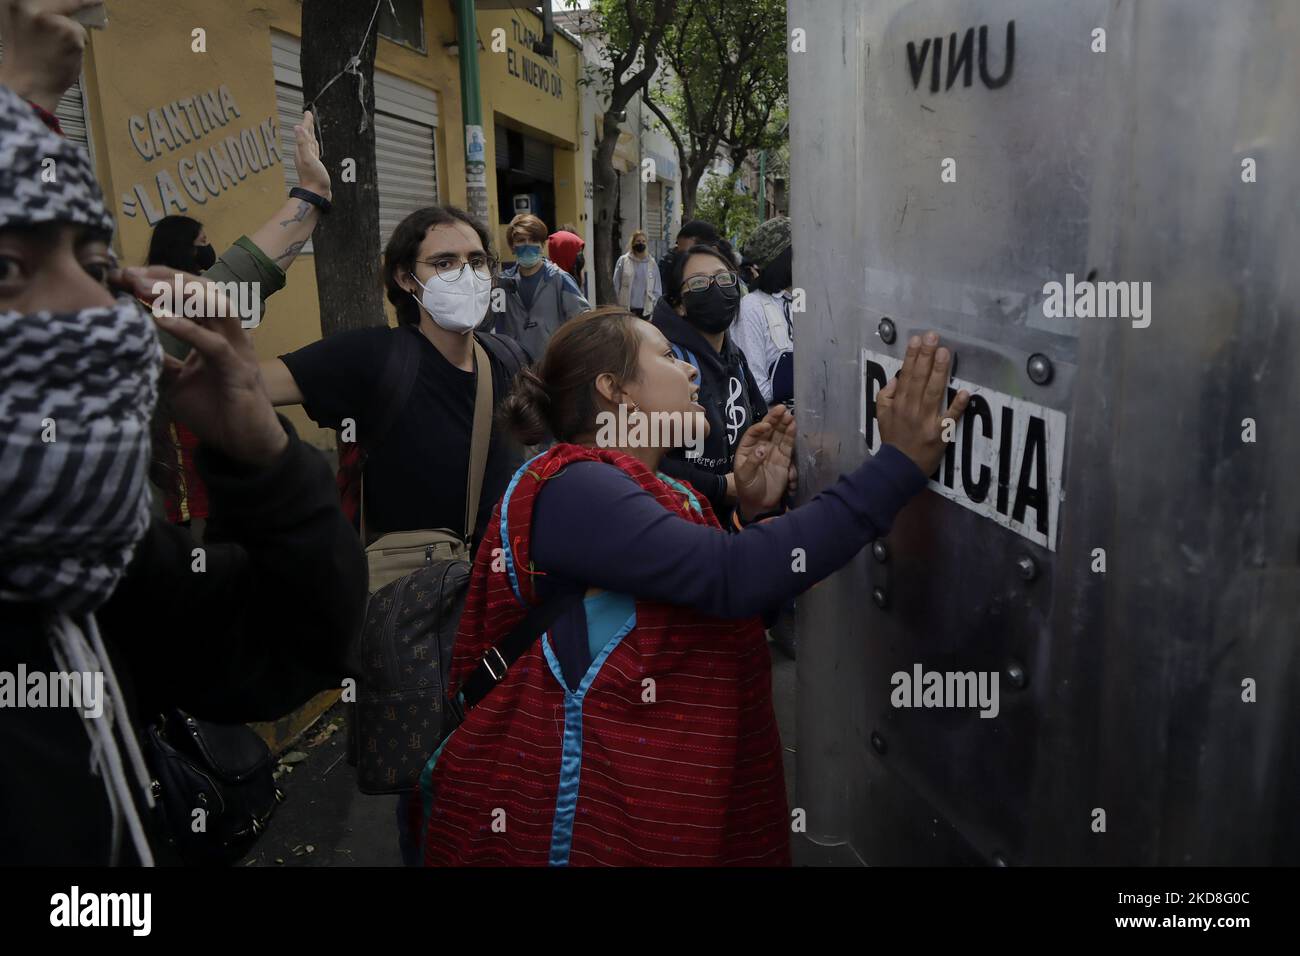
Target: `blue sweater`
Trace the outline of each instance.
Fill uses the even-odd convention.
[[[879,452],[806,503],[782,516],[733,534],[692,523],[667,511],[625,472],[604,462],[577,462],[543,485],[534,507],[531,552],[536,567],[548,574],[549,587],[582,585],[689,607],[720,617],[743,618],[780,605],[845,565],[866,544],[888,532],[900,507],[926,486],[926,478],[908,456],[886,444]],[[793,570],[795,549],[803,549],[807,567],[802,571]]]

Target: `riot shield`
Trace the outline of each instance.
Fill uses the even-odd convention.
[[[878,543],[799,600],[797,795],[811,845],[836,845],[866,864],[1252,864],[1300,862],[1300,572],[1300,504],[1293,480],[1300,461],[1300,178],[1300,5],[1286,0],[914,0],[791,0],[789,7],[794,277],[807,309],[796,317],[796,386],[802,495],[812,495],[879,448],[874,396],[898,367],[909,336],[933,328],[956,353],[953,385],[975,393],[939,471]],[[931,707],[929,674],[995,676],[997,707],[953,706],[951,676]]]

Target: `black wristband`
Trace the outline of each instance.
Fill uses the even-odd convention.
[[[330,212],[332,205],[330,200],[318,194],[301,187],[293,187],[289,193],[290,197],[302,200],[318,207],[324,215]]]

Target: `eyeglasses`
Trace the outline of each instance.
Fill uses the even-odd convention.
[[[469,256],[467,260],[455,255],[440,256],[436,258],[416,261],[431,267],[437,276],[447,282],[454,282],[460,278],[467,264],[480,279],[492,279],[499,261],[494,257],[486,254],[476,253]]]
[[[715,284],[720,288],[731,288],[736,286],[739,280],[737,274],[733,272],[724,272],[711,275],[695,275],[686,280],[683,284],[683,290],[689,292],[703,292],[709,289],[711,284]]]

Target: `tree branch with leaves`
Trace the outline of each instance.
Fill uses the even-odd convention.
[[[615,233],[618,176],[613,160],[619,136],[620,117],[636,94],[644,92],[660,67],[660,51],[677,11],[679,0],[596,0],[591,11],[602,27],[596,41],[607,67],[600,71],[598,91],[607,103],[605,112],[597,118],[601,135],[593,160],[596,302],[611,302],[614,298],[612,274],[620,238]]]
[[[659,118],[677,147],[682,170],[683,216],[694,216],[699,183],[718,157],[725,153],[737,169],[752,151],[777,146],[768,121],[787,100],[788,66],[785,38],[786,6],[784,0],[713,0],[685,5],[662,55],[674,78],[664,77],[646,97],[649,108]]]

